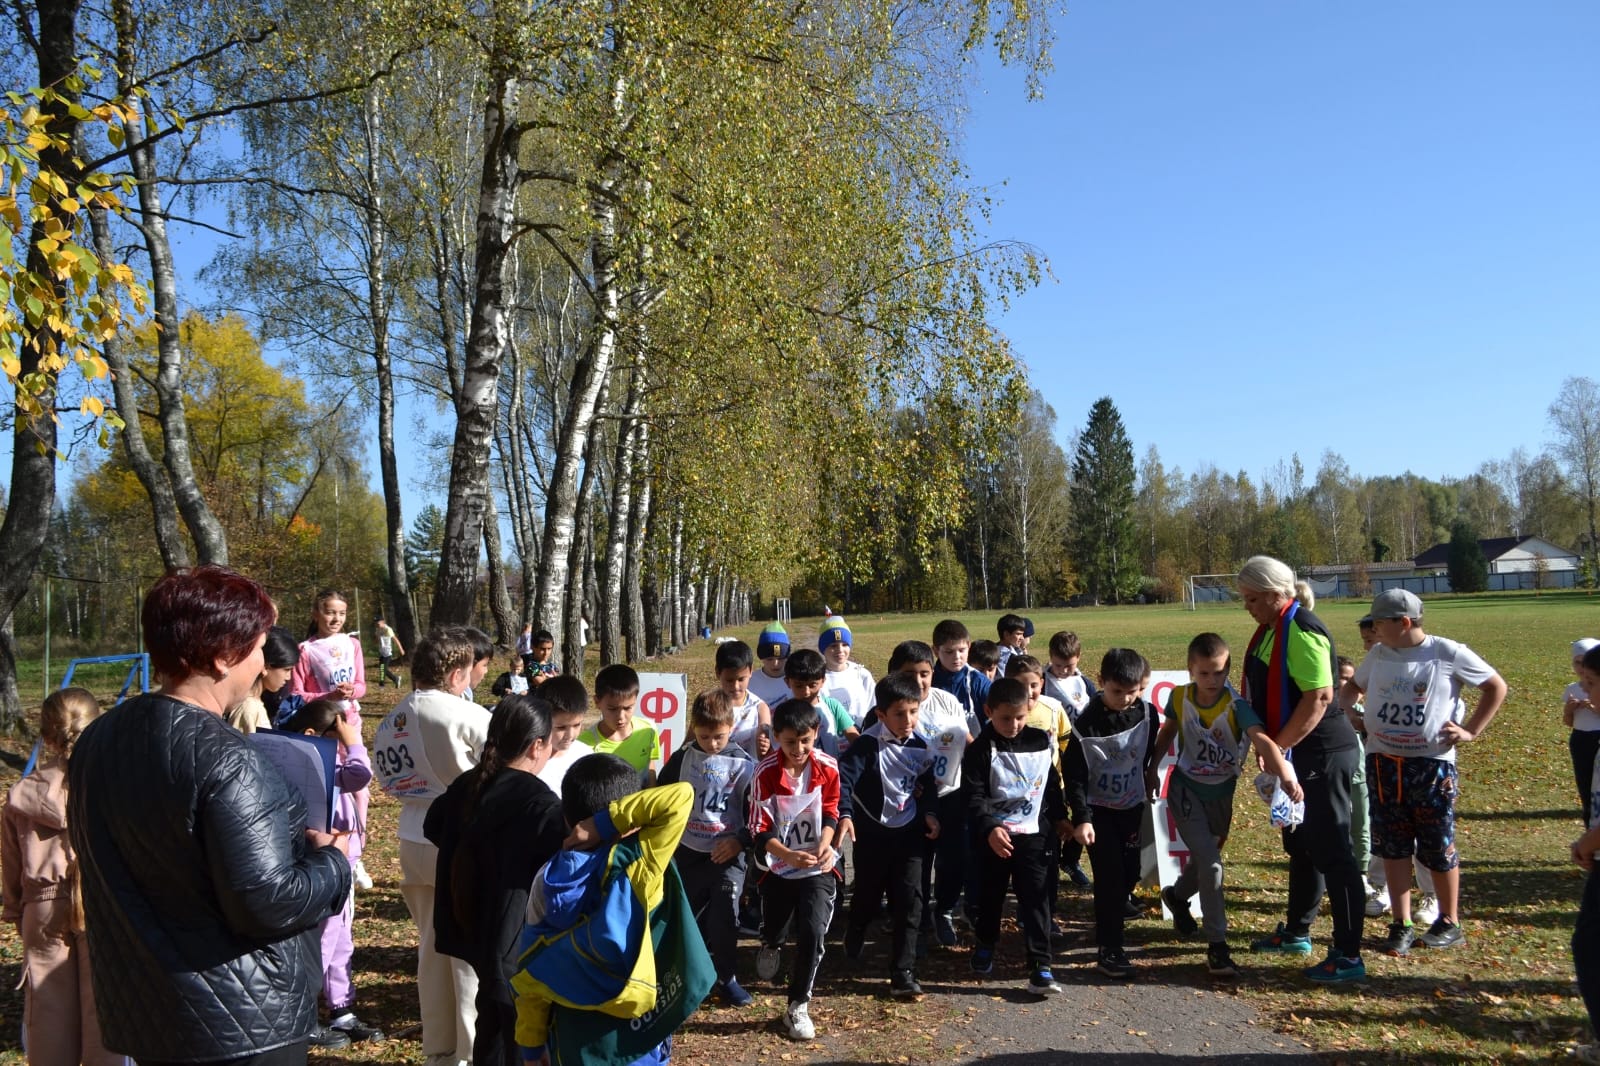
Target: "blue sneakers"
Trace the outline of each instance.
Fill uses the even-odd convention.
[[[980,944],[974,948],[970,961],[971,968],[974,973],[981,975],[987,975],[992,974],[994,950],[992,946],[985,946]]]
[[[1310,955],[1314,949],[1309,936],[1288,934],[1284,923],[1279,923],[1274,933],[1251,943],[1251,952],[1297,955]]]
[[[1367,973],[1362,959],[1350,959],[1331,950],[1325,961],[1304,971],[1304,976],[1314,982],[1328,984],[1349,982],[1366,980]]]

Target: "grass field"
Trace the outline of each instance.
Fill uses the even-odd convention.
[[[1463,920],[1469,939],[1462,948],[1393,960],[1368,951],[1369,981],[1363,987],[1332,990],[1310,987],[1296,973],[1305,961],[1253,957],[1243,950],[1248,939],[1283,919],[1285,873],[1279,844],[1260,807],[1243,796],[1227,852],[1231,938],[1246,975],[1235,992],[1290,1038],[1316,1048],[1326,1063],[1446,1063],[1561,1060],[1569,1044],[1589,1038],[1573,984],[1568,940],[1583,882],[1566,849],[1581,827],[1558,705],[1570,672],[1567,646],[1580,635],[1600,635],[1600,597],[1548,594],[1449,598],[1427,602],[1427,629],[1468,643],[1500,670],[1511,686],[1507,704],[1483,738],[1462,750],[1458,843],[1463,856]],[[812,1046],[790,1044],[776,1029],[782,993],[753,981],[753,944],[742,941],[740,967],[759,1002],[743,1011],[706,1009],[689,1022],[678,1043],[678,1060],[687,1063],[792,1062],[943,1062],[961,1051],[963,1017],[938,996],[916,1005],[880,999],[880,985],[832,951],[824,962],[814,1014],[824,1039]],[[414,935],[398,891],[393,802],[374,795],[368,862],[379,888],[357,896],[357,963],[362,1013],[402,1038],[340,1054],[329,1061],[379,1063],[421,1060],[415,1032]],[[1030,611],[1037,629],[1033,650],[1043,653],[1051,632],[1068,627],[1081,636],[1090,668],[1108,645],[1127,645],[1141,650],[1157,669],[1182,669],[1187,640],[1204,628],[1219,632],[1240,650],[1254,625],[1239,607],[1216,606],[1196,611],[1159,607]],[[1129,925],[1129,942],[1142,981],[1171,985],[1177,994],[1213,990],[1203,966],[1203,944],[1182,941],[1155,917]],[[879,674],[895,642],[928,638],[936,616],[850,616],[856,658]],[[918,972],[925,983],[943,986],[965,980],[969,935],[956,950],[935,949]],[[1082,960],[1091,934],[1088,896],[1063,892],[1062,912],[1073,935],[1068,960]],[[692,690],[713,683],[711,643],[698,644],[679,656],[648,667],[687,672]],[[1355,624],[1365,605],[1333,602],[1318,609],[1344,647],[1359,650]],[[16,1046],[21,994],[0,999],[0,1062],[21,1061]],[[15,987],[21,947],[9,928],[0,939],[0,979]],[[370,694],[363,703],[369,732],[399,693],[392,689]],[[26,744],[4,742],[4,785],[14,781]],[[990,637],[997,612],[962,614],[976,636]],[[817,620],[798,620],[789,628],[798,648],[815,636]],[[1320,956],[1330,931],[1325,918],[1314,931]],[[1385,919],[1368,919],[1369,940],[1383,936]],[[759,623],[726,632],[753,642]],[[1072,986],[1049,1010],[1071,1011]],[[1057,971],[1083,981],[1070,961]]]

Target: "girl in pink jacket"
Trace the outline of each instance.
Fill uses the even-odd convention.
[[[290,679],[290,690],[308,703],[325,697],[340,700],[343,716],[360,731],[360,700],[366,693],[363,652],[359,642],[344,630],[347,616],[347,602],[339,591],[329,588],[319,592],[314,602],[307,639],[300,644],[300,655]],[[370,793],[364,786],[354,797],[357,819],[356,834],[364,842]],[[371,889],[374,882],[358,859],[352,872],[358,888]]]
[[[28,1061],[37,1064],[84,1064],[88,1066],[114,1066],[128,1062],[102,1046],[91,983],[77,862],[66,829],[67,796],[66,765],[74,741],[101,709],[93,694],[81,688],[67,688],[47,696],[41,711],[42,756],[36,770],[11,788],[0,824],[0,872],[3,876],[3,917],[18,925],[24,948],[24,1027]]]

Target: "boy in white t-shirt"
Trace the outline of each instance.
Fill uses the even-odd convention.
[[[577,738],[583,730],[583,722],[588,709],[589,695],[579,677],[559,674],[550,677],[538,690],[537,697],[548,701],[552,708],[551,754],[544,767],[536,776],[560,797],[567,770],[579,760],[593,753],[593,748]]]
[[[755,759],[764,758],[771,748],[771,703],[753,692],[750,687],[756,657],[749,645],[738,639],[718,644],[713,665],[719,689],[727,696],[734,715],[730,742],[742,748]]]
[[[769,709],[789,697],[784,671],[786,661],[791,651],[791,642],[788,634],[779,622],[771,622],[759,634],[755,652],[761,668],[752,673],[748,683],[748,690],[768,705]]]
[[[822,694],[836,700],[843,705],[858,726],[872,706],[875,696],[875,681],[871,672],[866,667],[851,661],[853,638],[849,627],[841,615],[832,615],[827,619],[818,639],[818,650],[823,656],[827,671]]]
[[[1406,955],[1413,943],[1436,949],[1454,946],[1464,940],[1458,921],[1459,861],[1454,842],[1454,810],[1457,791],[1456,746],[1476,739],[1496,715],[1507,693],[1506,683],[1492,667],[1465,645],[1423,632],[1421,599],[1404,589],[1390,589],[1374,598],[1371,614],[1379,643],[1363,659],[1353,679],[1342,686],[1341,703],[1348,707],[1366,695],[1364,721],[1367,737],[1367,772],[1374,852],[1384,857],[1393,918],[1382,950],[1391,955]],[[1409,868],[1414,850],[1432,872],[1440,914],[1425,933],[1417,935],[1410,918]],[[1463,683],[1477,686],[1481,693],[1476,710],[1464,723],[1466,708],[1460,694]]]

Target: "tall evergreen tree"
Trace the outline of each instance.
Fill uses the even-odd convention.
[[[1483,592],[1487,587],[1488,566],[1479,541],[1477,530],[1464,520],[1458,520],[1452,524],[1447,559],[1447,571],[1452,591],[1460,593]]]
[[[1115,405],[1109,397],[1102,397],[1091,406],[1086,428],[1080,437],[1073,465],[1072,504],[1072,556],[1084,588],[1097,601],[1126,602],[1137,593],[1140,575],[1136,541],[1135,507],[1135,466],[1133,449]]]

